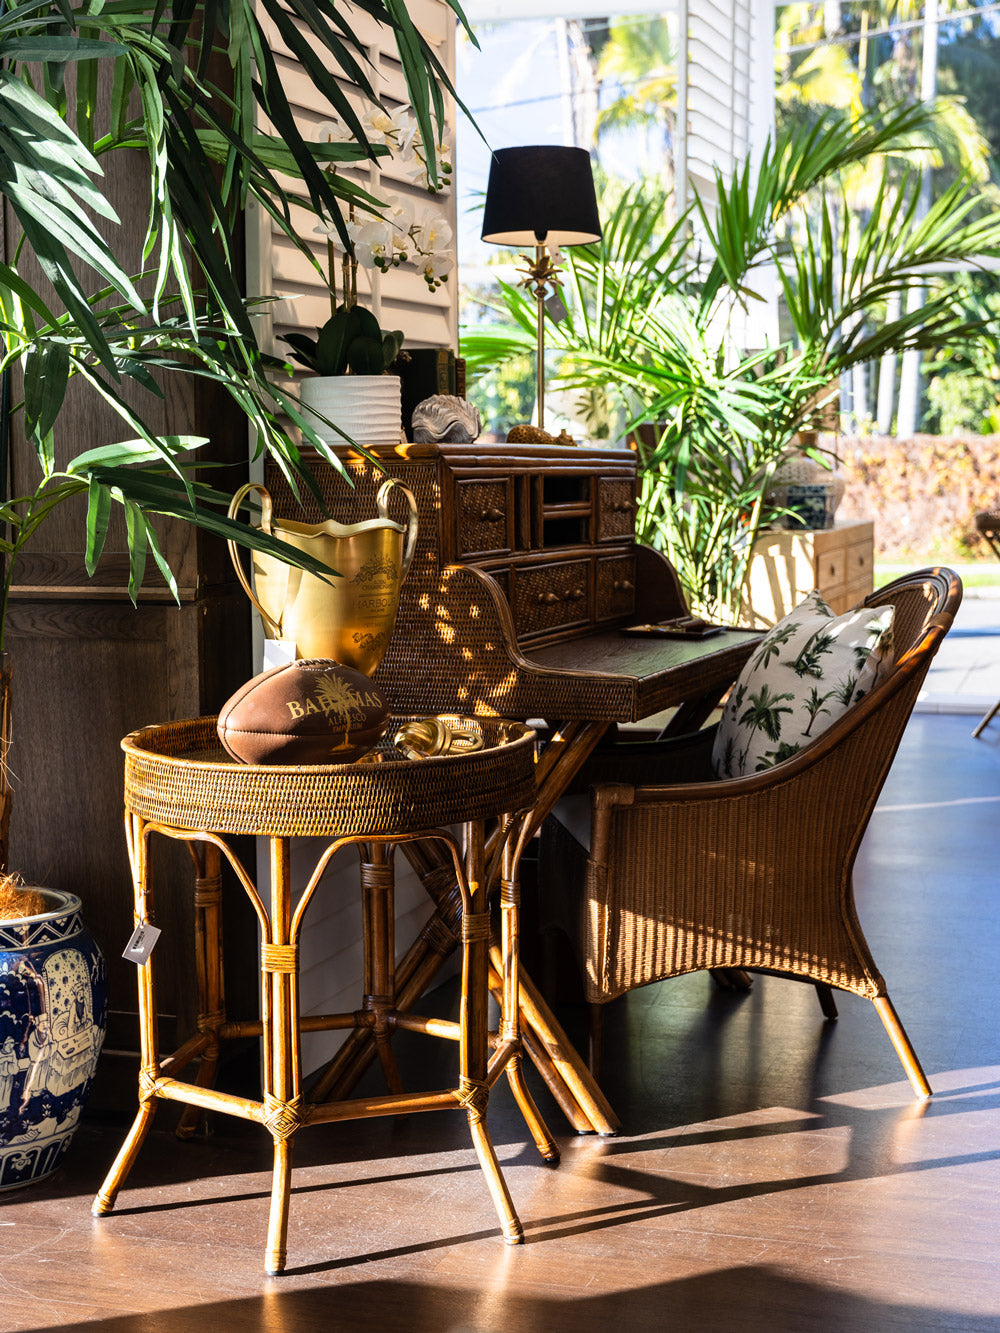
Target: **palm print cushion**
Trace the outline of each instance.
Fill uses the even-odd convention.
[[[816,590],[768,633],[742,671],[724,707],[713,748],[713,766],[717,777],[735,777],[762,771],[789,758],[810,743],[885,676],[892,665],[892,606],[863,609],[836,617]]]

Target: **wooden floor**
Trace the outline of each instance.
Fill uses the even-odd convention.
[[[0,1201],[0,1328],[6,1330],[92,1328],[111,1331],[329,1330],[422,1333],[635,1333],[665,1329],[779,1331],[1000,1330],[1000,1049],[997,972],[1000,965],[1000,721],[975,743],[965,717],[915,717],[862,851],[857,895],[868,938],[936,1092],[931,1103],[916,1103],[870,1003],[844,995],[838,1024],[824,1025],[812,988],[761,977],[748,997],[725,996],[699,975],[645,990],[609,1012],[605,1088],[627,1127],[617,1138],[574,1137],[552,1105],[541,1099],[565,1151],[558,1171],[541,1166],[505,1094],[491,1102],[490,1123],[528,1238],[519,1249],[504,1246],[459,1113],[316,1127],[298,1136],[286,1276],[267,1280],[261,1270],[268,1204],[269,1152],[261,1131],[218,1121],[211,1137],[185,1144],[155,1130],[112,1216],[95,1221],[88,1207],[122,1134],[122,1116],[93,1111],[79,1132],[69,1162],[51,1181]],[[427,1077],[426,1039],[415,1057]]]

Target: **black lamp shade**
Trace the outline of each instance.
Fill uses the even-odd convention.
[[[585,149],[560,146],[524,146],[495,150],[492,155],[484,214],[482,237],[484,241],[515,246],[554,245],[567,246],[600,240],[601,232],[590,157]]]

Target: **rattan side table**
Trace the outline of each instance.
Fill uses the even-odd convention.
[[[138,1114],[92,1207],[96,1216],[108,1213],[139,1151],[160,1098],[186,1103],[179,1132],[190,1132],[199,1107],[258,1121],[273,1135],[274,1161],[265,1269],[278,1274],[285,1266],[292,1142],[299,1127],[313,1123],[452,1107],[466,1109],[474,1145],[508,1243],[524,1238],[492,1144],[485,1120],[490,1088],[504,1071],[542,1158],[556,1165],[559,1152],[537,1111],[522,1077],[518,1004],[518,863],[535,791],[533,732],[523,724],[489,717],[462,721],[483,736],[484,746],[478,752],[405,760],[386,742],[358,764],[333,766],[245,766],[230,762],[217,740],[214,717],[144,728],[124,739],[126,833],[134,883],[136,924],[156,923],[148,841],[153,833],[185,842],[194,863],[199,1031],[174,1053],[162,1059],[158,1046],[154,951],[139,969],[141,1059]],[[445,848],[458,888],[455,909],[461,920],[462,976],[459,1020],[448,1022],[397,1010],[393,939],[393,848],[422,839]],[[360,848],[366,990],[360,1011],[300,1019],[298,1008],[298,942],[306,910],[333,855],[350,844]],[[304,1031],[358,1028],[373,1031],[389,1089],[386,1095],[312,1103],[303,1096],[299,1036]],[[227,1018],[221,964],[221,857],[230,863],[259,921],[262,980],[261,1018],[234,1022]],[[388,1041],[395,1027],[458,1041],[458,1085],[434,1092],[403,1092]],[[485,845],[487,821],[496,821],[502,841],[499,870],[503,984],[500,1026],[492,1045],[488,1028],[488,973],[491,932]],[[220,1041],[250,1035],[263,1038],[263,1087],[260,1101],[238,1097],[212,1088]],[[329,839],[295,907],[290,882],[290,840],[297,835]],[[231,846],[232,837],[261,836],[270,841],[270,885],[260,889]],[[444,827],[464,826],[464,850]],[[194,1082],[177,1077],[200,1056]]]

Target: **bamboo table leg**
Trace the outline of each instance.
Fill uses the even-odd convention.
[[[621,1125],[591,1073],[526,972],[521,969],[520,1008],[523,1046],[577,1133],[614,1134]],[[458,943],[460,929],[453,875],[445,857],[435,848],[406,843],[404,850],[438,909],[429,923],[413,942],[397,968],[398,1008],[405,1009],[415,1004]],[[522,838],[526,841],[541,825],[608,728],[605,723],[580,722],[562,727],[545,746],[537,765],[538,795]],[[345,1095],[376,1056],[370,1032],[359,1030],[352,1032],[322,1076],[316,1090],[317,1099]],[[486,842],[487,857],[495,859],[500,853],[501,837],[496,833]],[[494,982],[500,974],[499,954],[494,957]]]
[[[139,970],[139,1006],[141,1062],[139,1080],[139,1109],[127,1136],[92,1204],[92,1215],[103,1216],[113,1209],[120,1187],[128,1174],[150,1129],[156,1108],[155,1085],[159,1070],[156,993],[153,957],[153,952]],[[134,922],[136,926],[154,921],[152,887],[149,870],[148,845],[143,821],[130,813],[126,818],[126,836],[134,890]]]
[[[498,1162],[485,1120],[489,1094],[488,1075],[488,955],[490,939],[490,914],[485,881],[484,826],[478,821],[466,826],[466,874],[469,896],[462,922],[463,960],[461,988],[460,1093],[467,1112],[472,1139],[500,1221],[504,1238],[509,1245],[523,1241],[523,1231]]]
[[[221,920],[222,887],[220,851],[215,845],[188,841],[187,847],[195,868],[195,955],[198,989],[198,1030],[207,1037],[208,1043],[202,1053],[195,1082],[199,1087],[212,1087],[217,1069],[219,1053],[218,1029],[225,1021]],[[190,1104],[185,1106],[175,1131],[178,1138],[187,1139],[193,1136],[202,1110]]]
[[[403,1086],[391,1045],[391,1029],[387,1018],[396,1008],[395,983],[395,927],[393,867],[383,844],[371,844],[362,858],[361,875],[364,959],[363,1010],[372,1020],[371,1030],[388,1091],[401,1094]]]
[[[524,844],[523,831],[516,844],[512,845],[512,821],[505,817],[500,900],[501,934],[500,961],[500,997],[501,1017],[498,1036],[501,1050],[509,1049],[513,1052],[506,1061],[505,1070],[512,1092],[543,1159],[551,1166],[558,1166],[561,1154],[538,1111],[523,1076],[520,1022],[520,1000],[519,921],[520,891],[518,872],[520,854]]]
[[[262,942],[265,1124],[273,1136],[274,1152],[271,1203],[265,1264],[267,1274],[280,1273],[285,1267],[292,1146],[296,1130],[302,1122],[298,1010],[298,945],[290,940],[291,914],[290,840],[286,838],[271,838],[271,940]]]

